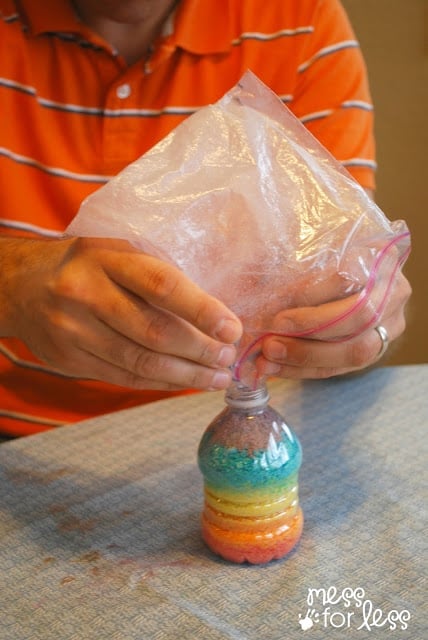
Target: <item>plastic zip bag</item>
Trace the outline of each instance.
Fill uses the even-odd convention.
[[[395,276],[410,252],[410,234],[404,221],[391,222],[352,177],[310,133],[272,91],[248,71],[238,83],[216,103],[202,108],[182,123],[159,143],[85,200],[66,231],[67,235],[123,238],[144,251],[174,264],[201,287],[227,304],[242,319],[244,330],[235,371],[238,380],[253,376],[253,358],[264,336],[273,332],[273,318],[283,309],[317,305],[339,299],[349,300],[349,306],[327,325],[316,325],[297,335],[325,339],[325,329],[329,330],[329,340],[346,340],[376,323],[388,299]],[[353,318],[353,331],[349,331],[349,318]],[[335,337],[331,338],[331,327],[335,328]],[[355,318],[361,319],[355,330]]]

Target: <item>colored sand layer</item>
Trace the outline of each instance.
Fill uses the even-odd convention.
[[[299,540],[302,532],[303,524],[303,515],[299,507],[294,517],[287,520],[287,524],[264,531],[254,531],[254,522],[250,521],[243,522],[243,531],[222,528],[226,523],[219,527],[209,521],[205,509],[202,518],[202,535],[205,542],[213,551],[227,560],[238,563],[247,562],[254,564],[266,563],[272,560],[281,558],[292,550]]]

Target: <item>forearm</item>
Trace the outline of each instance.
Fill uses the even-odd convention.
[[[28,255],[28,250],[34,241],[30,239],[22,237],[0,237],[0,336],[16,336],[18,327],[17,321],[21,304],[25,304],[21,297],[20,288],[17,284],[25,277],[25,273],[32,265],[27,263]]]

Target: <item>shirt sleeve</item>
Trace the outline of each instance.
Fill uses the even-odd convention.
[[[301,58],[297,71],[297,81],[293,104],[293,111],[311,132],[351,174],[364,188],[375,189],[375,151],[373,106],[369,88],[367,68],[358,42],[347,15],[339,0],[318,0],[313,19],[314,29],[301,53]]]

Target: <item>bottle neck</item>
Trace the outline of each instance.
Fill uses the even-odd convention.
[[[268,390],[265,383],[255,389],[252,389],[234,381],[231,386],[226,390],[225,399],[226,404],[234,408],[243,409],[261,409],[267,405],[270,398]]]

